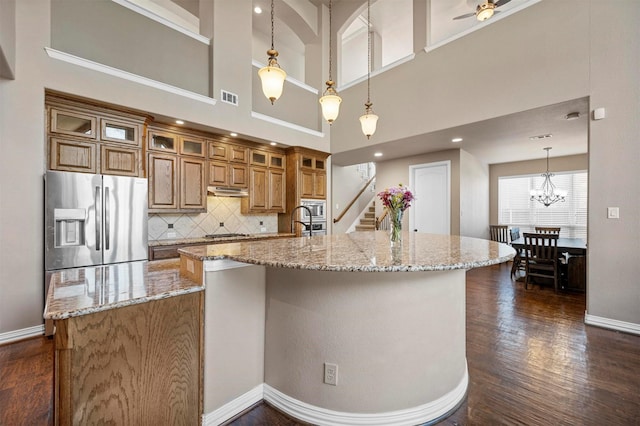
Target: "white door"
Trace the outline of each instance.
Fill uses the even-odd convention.
[[[410,188],[414,191],[415,198],[409,211],[410,230],[419,232],[450,235],[450,161],[439,162],[410,166]]]

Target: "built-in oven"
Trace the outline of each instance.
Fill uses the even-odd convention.
[[[311,225],[311,234],[312,236],[317,235],[326,235],[327,231],[326,230],[326,221],[318,222],[313,221]],[[305,231],[305,235],[309,234],[308,233],[308,225],[309,226],[308,222],[306,223],[305,224],[305,229],[307,229],[307,231]]]
[[[312,222],[326,222],[326,200],[306,199],[301,199],[301,205],[306,207],[310,210],[305,209],[301,209],[301,222],[309,222],[310,218],[308,213],[311,212],[311,216]]]

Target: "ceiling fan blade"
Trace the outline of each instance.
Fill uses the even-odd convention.
[[[499,7],[511,1],[512,0],[500,0],[494,3],[496,7]]]
[[[466,18],[470,17],[475,16],[475,15],[474,11],[473,13],[470,13],[458,16],[453,18],[453,20],[465,19]]]

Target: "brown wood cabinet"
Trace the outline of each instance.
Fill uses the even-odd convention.
[[[101,173],[105,174],[125,176],[131,176],[135,177],[139,175],[140,154],[140,150],[111,145],[102,144],[101,147],[101,168],[100,166]]]
[[[179,204],[181,209],[196,210],[206,211],[206,171],[205,160],[182,157],[180,160],[180,189]]]
[[[174,155],[157,153],[150,153],[148,156],[147,168],[148,166],[148,207],[150,212],[163,212],[178,209],[178,157]]]
[[[54,382],[55,386],[54,397],[56,425],[77,425],[110,423],[144,425],[166,424],[179,425],[200,425],[202,410],[202,392],[203,292],[196,292],[56,321]]]
[[[49,147],[48,151],[49,159],[49,169],[55,170],[90,173],[97,173],[97,144],[93,142],[84,142],[72,140],[67,140],[51,137],[49,140]]]
[[[286,208],[286,201],[287,197],[286,188],[286,158],[284,153],[277,151],[271,151],[260,149],[249,149],[249,197],[242,199],[241,206],[241,212],[244,214],[267,213],[284,213]]]
[[[278,228],[280,232],[289,232],[291,225],[291,213],[295,207],[300,205],[302,199],[326,199],[327,171],[326,172],[328,153],[323,152],[300,147],[291,147],[286,150],[286,188],[287,196],[284,214],[279,214],[278,219]]]
[[[129,176],[144,176],[142,164],[142,133],[147,117],[128,111],[117,110],[106,106],[81,101],[47,93],[45,97],[47,116],[48,150],[48,169],[55,170]]]

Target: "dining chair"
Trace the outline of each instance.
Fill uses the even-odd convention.
[[[525,247],[525,289],[527,289],[532,277],[547,278],[553,279],[554,285],[554,291],[558,292],[558,265],[557,246],[558,234],[524,233]]]
[[[535,232],[541,234],[559,234],[561,230],[561,227],[542,227],[536,226],[535,228]]]
[[[516,253],[512,261],[512,266],[510,275],[512,279],[514,275],[518,270],[525,270],[524,259],[524,250],[520,249],[515,249]],[[520,229],[517,227],[513,227],[509,229],[510,237],[510,242],[520,239]]]
[[[509,243],[508,232],[508,225],[490,225],[490,240],[507,244]]]

